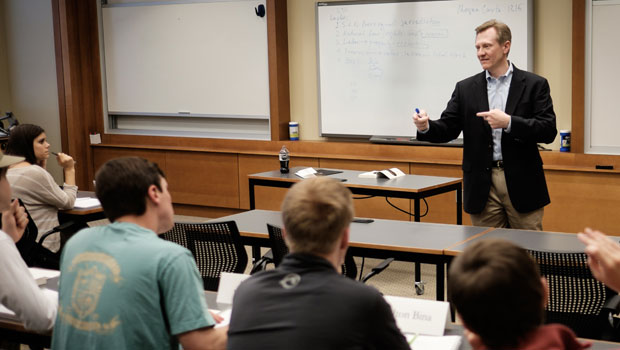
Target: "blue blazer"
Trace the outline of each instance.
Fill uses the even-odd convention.
[[[520,70],[513,66],[513,74],[507,100],[505,112],[512,117],[510,133],[503,131],[501,141],[505,175],[508,192],[512,203],[516,210],[523,213],[538,209],[550,203],[550,200],[537,143],[552,143],[557,133],[555,114],[553,108],[549,85],[546,79],[532,73]],[[464,208],[467,213],[476,214],[481,212],[485,207],[491,185],[491,174],[493,143],[491,127],[483,118],[477,117],[476,113],[489,110],[486,76],[484,71],[457,83],[453,93],[439,120],[430,121],[430,128],[426,134],[418,133],[417,139],[434,142],[447,142],[457,138],[463,130],[463,156]]]

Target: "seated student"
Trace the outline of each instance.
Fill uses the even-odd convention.
[[[583,233],[578,233],[578,238],[586,245],[585,252],[588,256],[588,263],[594,277],[615,291],[620,292],[620,245],[617,241],[613,241],[603,233],[599,231],[586,228]]]
[[[228,350],[267,349],[274,350],[283,349],[409,349],[406,340],[397,327],[390,307],[376,289],[345,277],[338,272],[345,256],[349,240],[349,226],[354,214],[351,192],[338,181],[323,176],[296,183],[287,193],[282,206],[285,239],[290,252],[276,269],[264,271],[254,275],[242,283],[235,292],[229,331]]]
[[[7,176],[15,198],[20,198],[24,203],[37,227],[39,236],[37,240],[45,233],[59,225],[58,218],[58,209],[72,209],[76,200],[77,190],[75,176],[74,159],[67,154],[59,153],[56,157],[58,164],[64,169],[64,186],[60,188],[45,167],[50,156],[50,145],[47,141],[45,132],[41,127],[30,124],[22,124],[13,128],[6,146],[6,154],[18,156],[26,158],[21,162],[12,165],[9,170]],[[55,252],[60,250],[60,232],[47,237],[43,244],[47,248]]]
[[[6,177],[7,166],[22,161],[23,158],[3,155],[0,151],[0,211],[2,215],[2,230],[0,230],[0,303],[14,312],[23,323],[25,328],[42,332],[50,330],[54,324],[58,302],[45,296],[31,276],[15,245],[18,240],[22,237],[28,221],[24,208],[19,206],[17,201],[11,202],[11,190]]]
[[[524,249],[504,240],[496,239],[486,239],[477,242],[468,247],[451,264],[448,283],[449,299],[454,305],[463,322],[467,337],[474,350],[491,349],[497,350],[506,349],[534,350],[547,349],[587,349],[591,344],[579,342],[572,330],[563,325],[557,324],[542,325],[544,316],[544,308],[547,301],[548,289],[545,279],[541,277],[535,261]]]
[[[157,236],[173,227],[173,209],[167,182],[162,171],[156,164],[141,158],[131,157],[109,160],[96,173],[96,194],[111,224],[82,230],[68,241],[62,253],[58,314],[52,340],[52,349],[178,349],[178,342],[186,349],[225,349],[227,327],[214,329],[215,323],[207,308],[201,278],[190,251],[174,243],[161,239]]]

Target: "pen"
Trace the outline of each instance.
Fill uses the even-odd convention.
[[[56,152],[51,151],[49,152],[55,156],[58,156],[58,153]],[[77,164],[77,161],[74,160],[74,164]]]
[[[418,108],[415,108],[415,111],[418,115],[420,112]]]

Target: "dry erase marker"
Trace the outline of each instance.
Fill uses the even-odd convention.
[[[415,108],[416,115],[417,114],[421,113],[420,112],[418,108]]]

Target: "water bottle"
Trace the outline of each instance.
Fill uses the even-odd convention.
[[[283,173],[289,173],[289,165],[290,155],[288,149],[284,146],[283,145],[279,153],[280,168],[280,172]]]

